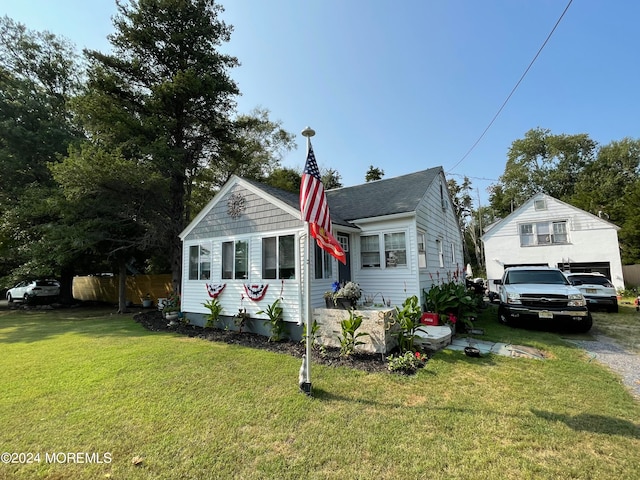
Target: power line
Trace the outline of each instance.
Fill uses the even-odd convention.
[[[490,122],[479,137],[471,147],[455,165],[450,170],[454,170],[457,166],[465,160],[468,155],[472,152],[482,139],[493,124],[519,86],[550,39],[570,6],[573,0],[569,0],[569,1],[553,28],[536,54],[522,75],[505,100]]]

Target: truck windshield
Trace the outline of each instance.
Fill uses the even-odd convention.
[[[521,284],[525,283],[565,285],[569,283],[561,272],[552,270],[548,271],[542,270],[524,270],[520,271],[513,271],[508,273],[505,284]]]

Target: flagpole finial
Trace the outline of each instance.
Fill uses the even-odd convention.
[[[304,136],[308,138],[312,137],[315,135],[315,131],[308,126],[300,133]]]

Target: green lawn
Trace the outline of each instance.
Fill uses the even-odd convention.
[[[299,393],[297,383],[300,358],[145,330],[129,316],[115,316],[104,310],[79,309],[36,312],[0,311],[0,452],[40,453],[39,463],[0,465],[0,479],[205,479],[210,478],[415,479],[636,479],[640,470],[640,405],[614,375],[554,333],[532,332],[500,326],[489,309],[478,323],[490,340],[530,345],[546,351],[552,358],[543,361],[492,356],[474,360],[454,351],[441,351],[414,377],[378,374],[312,365],[314,399]],[[73,463],[66,454],[79,452],[94,457],[78,457],[86,463]],[[616,315],[598,314],[596,322],[614,322]],[[51,463],[52,455],[68,463]]]

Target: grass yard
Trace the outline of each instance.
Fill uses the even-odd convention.
[[[0,479],[263,479],[267,478],[354,479],[636,479],[640,470],[640,403],[631,396],[616,376],[554,333],[533,332],[499,326],[492,311],[486,310],[478,323],[489,340],[529,345],[546,351],[552,358],[543,361],[492,356],[476,359],[451,351],[441,351],[414,377],[380,374],[312,365],[314,399],[299,393],[297,383],[300,358],[145,330],[129,316],[116,316],[98,308],[31,312],[0,310],[0,451],[25,454],[14,459],[34,463],[0,463]],[[615,323],[616,315],[596,314],[596,325]]]

